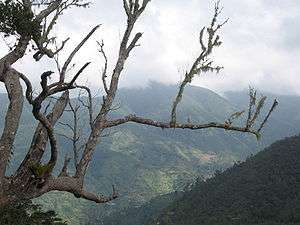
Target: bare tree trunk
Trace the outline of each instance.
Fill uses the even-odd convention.
[[[23,107],[23,94],[22,87],[20,83],[20,79],[17,72],[9,68],[7,68],[3,77],[9,100],[9,104],[5,119],[5,124],[2,135],[0,139],[0,196],[3,189],[3,186],[6,170],[13,148],[14,141],[18,130],[21,116]]]

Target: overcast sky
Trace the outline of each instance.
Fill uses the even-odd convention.
[[[259,89],[280,94],[300,94],[300,0],[223,0],[224,11],[220,19],[230,18],[229,22],[220,33],[224,43],[216,52],[214,56],[216,65],[224,66],[224,70],[219,75],[211,74],[201,75],[192,84],[206,87],[219,92],[230,90],[242,90],[251,85]],[[188,69],[200,50],[198,35],[201,27],[208,24],[212,16],[213,10],[213,1],[203,0],[152,0],[138,24],[135,31],[139,31],[144,33],[143,37],[140,42],[141,46],[135,49],[128,62],[122,80],[121,86],[132,87],[146,86],[150,80],[174,84],[179,82],[184,71]],[[54,31],[61,40],[67,37],[72,37],[61,57],[62,62],[64,57],[80,39],[96,24],[103,24],[97,33],[79,53],[74,62],[79,66],[90,60],[93,64],[82,76],[81,81],[87,81],[94,87],[101,85],[100,72],[102,65],[101,57],[97,52],[96,40],[104,39],[109,60],[110,69],[114,65],[121,36],[124,30],[126,23],[121,0],[95,0],[89,9],[72,10],[63,16]],[[38,81],[40,73],[46,70],[53,69],[53,63],[47,59],[37,63],[33,62],[29,52],[27,57],[17,64],[17,68],[34,80]],[[4,55],[8,49],[1,42],[0,55]]]

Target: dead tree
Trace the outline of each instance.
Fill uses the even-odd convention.
[[[212,128],[249,133],[259,136],[261,131],[277,104],[276,100],[269,112],[263,119],[261,124],[256,123],[266,100],[265,96],[259,99],[255,91],[250,91],[250,102],[247,115],[245,111],[233,113],[226,122],[210,122],[205,124],[189,123],[181,123],[177,120],[176,113],[184,92],[185,87],[191,82],[195,76],[208,71],[219,71],[223,67],[215,66],[210,58],[213,50],[222,44],[218,32],[226,22],[218,24],[218,17],[222,10],[216,2],[212,23],[201,30],[199,42],[200,52],[190,70],[186,72],[178,93],[171,108],[170,121],[157,121],[137,115],[130,115],[117,119],[110,119],[110,114],[118,90],[120,78],[127,59],[138,44],[143,33],[132,34],[134,27],[146,8],[150,0],[123,0],[123,7],[127,16],[126,28],[120,43],[117,61],[110,75],[107,69],[108,61],[104,49],[104,44],[99,42],[100,52],[105,60],[102,76],[104,91],[102,104],[98,106],[99,110],[94,112],[90,103],[85,105],[89,111],[90,132],[82,148],[82,152],[78,152],[76,145],[78,137],[74,130],[73,143],[75,166],[75,173],[69,174],[67,169],[70,160],[67,156],[59,177],[52,174],[57,165],[59,148],[54,129],[68,105],[76,118],[76,109],[70,102],[69,91],[77,89],[84,89],[88,94],[88,99],[91,100],[91,94],[89,88],[76,83],[78,77],[82,74],[89,63],[85,63],[71,79],[66,79],[66,74],[73,58],[99,26],[94,27],[90,32],[77,46],[59,70],[59,77],[56,82],[50,83],[49,78],[51,71],[44,72],[41,76],[40,86],[41,90],[38,94],[33,93],[33,86],[27,76],[13,68],[14,63],[23,57],[29,47],[29,43],[33,44],[34,58],[37,62],[43,57],[55,58],[58,52],[62,50],[68,39],[62,42],[60,48],[51,48],[56,37],[50,37],[52,29],[62,12],[72,7],[84,7],[89,4],[81,0],[25,0],[21,1],[8,1],[0,3],[0,11],[7,8],[11,12],[1,17],[0,25],[1,33],[16,37],[16,45],[11,47],[11,51],[0,60],[0,81],[5,85],[9,102],[6,116],[4,129],[0,139],[0,206],[24,200],[35,198],[52,191],[60,191],[72,193],[75,197],[89,200],[99,203],[105,203],[119,197],[114,189],[109,197],[88,192],[84,188],[84,178],[97,145],[101,142],[101,138],[107,129],[127,123],[133,123],[165,129],[188,129],[195,130]],[[39,123],[35,131],[26,156],[15,172],[9,176],[5,175],[18,129],[23,106],[23,96],[22,81],[25,85],[25,97],[32,107],[32,114]],[[42,110],[47,98],[59,95],[49,113],[45,114]],[[244,126],[234,125],[234,120],[240,117],[245,113],[247,118]],[[48,162],[42,164],[42,159],[47,150],[47,142],[50,146],[50,158]],[[74,124],[73,130],[78,125]]]

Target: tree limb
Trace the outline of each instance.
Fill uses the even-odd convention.
[[[59,82],[63,83],[65,79],[65,75],[68,67],[71,62],[76,54],[87,41],[95,32],[100,26],[101,25],[98,25],[94,27],[88,34],[75,48],[69,56],[65,62],[60,73],[60,80]]]
[[[85,199],[99,204],[100,203],[105,203],[110,202],[118,197],[118,195],[116,192],[114,186],[113,189],[112,194],[109,196],[99,195],[86,191],[83,189],[82,180],[76,178],[66,177],[61,177],[57,178],[50,179],[48,185],[48,190],[51,191],[65,191],[74,194],[75,197]]]
[[[176,123],[171,125],[170,123],[166,122],[157,121],[150,119],[139,117],[135,115],[129,115],[125,117],[124,118],[110,121],[107,121],[105,127],[108,128],[114,127],[123,124],[130,122],[146,125],[159,128],[165,129],[169,129],[173,128],[178,129],[184,129],[197,130],[211,128],[217,128],[226,130],[231,131],[235,131],[251,133],[255,134],[257,132],[256,131],[245,128],[246,127],[229,126],[225,123],[220,123],[214,122],[203,124],[193,124],[189,123],[185,124]]]
[[[83,178],[86,172],[88,166],[90,162],[94,151],[99,141],[99,138],[105,126],[106,117],[111,108],[112,105],[115,98],[118,87],[120,76],[123,70],[126,61],[128,57],[130,52],[134,48],[130,47],[130,46],[136,43],[142,35],[136,35],[131,44],[128,44],[133,29],[137,20],[142,13],[145,9],[150,0],[144,0],[142,7],[139,7],[138,1],[133,2],[131,1],[124,3],[125,11],[127,10],[127,5],[133,11],[128,15],[127,26],[125,31],[120,45],[118,59],[112,74],[107,96],[105,97],[101,108],[94,122],[92,130],[90,134],[77,169],[75,176],[79,178]]]
[[[6,115],[5,120],[4,128],[0,140],[0,184],[1,182],[1,178],[5,177],[6,168],[10,158],[13,146],[15,139],[19,126],[21,116],[23,107],[23,91],[22,87],[20,83],[19,73],[15,70],[9,67],[5,69],[7,70],[4,76],[4,81],[8,96],[9,100],[9,104]]]
[[[219,7],[219,0],[215,6],[215,12],[210,26],[206,29],[205,27],[201,30],[200,34],[200,38],[199,38],[202,51],[198,57],[194,62],[190,70],[185,73],[185,78],[181,83],[176,97],[173,103],[171,111],[171,115],[170,124],[175,126],[176,122],[177,112],[177,108],[182,99],[185,87],[192,82],[193,78],[198,74],[202,72],[213,71],[219,72],[223,68],[218,66],[216,67],[211,66],[213,61],[208,60],[208,57],[212,52],[215,47],[219,47],[222,43],[219,39],[221,38],[217,35],[217,31],[229,20],[226,20],[223,24],[216,25],[218,15],[223,11]],[[206,45],[204,42],[204,35],[205,29],[208,36]]]

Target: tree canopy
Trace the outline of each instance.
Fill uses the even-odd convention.
[[[246,162],[236,164],[231,168],[223,172],[217,172],[214,177],[205,181],[201,180],[189,191],[185,192],[182,197],[176,200],[169,206],[164,209],[156,221],[149,224],[174,225],[183,225],[187,224],[192,225],[217,225],[222,224],[241,225],[300,225],[300,156],[299,152],[300,146],[300,136],[295,136],[276,142],[255,156],[247,158]]]
[[[32,202],[28,201],[28,202],[19,203],[14,205],[5,206],[0,208],[0,224],[11,225],[66,225],[68,224],[58,217],[54,211],[46,211],[42,210],[41,206],[32,203]]]

